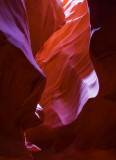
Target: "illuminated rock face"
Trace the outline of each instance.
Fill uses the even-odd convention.
[[[49,140],[53,141],[53,150],[48,149],[48,153],[47,151],[40,153],[41,160],[44,156],[44,159],[57,160],[61,159],[66,160],[91,160],[95,159],[112,160],[116,159],[116,137],[115,139],[116,131],[116,89],[115,85],[116,79],[116,41],[116,19],[115,21],[116,14],[115,1],[98,1],[88,0],[89,3],[92,29],[96,29],[92,34],[90,44],[90,51],[91,59],[97,74],[99,81],[100,87],[99,92],[96,98],[90,99],[84,106],[81,112],[75,121],[70,124],[57,128],[53,133],[52,128],[50,131],[54,137],[50,139],[50,137],[45,141]],[[47,76],[48,70],[54,70],[57,64],[54,59],[58,57],[60,53],[65,56],[58,60],[63,67],[61,60],[67,58],[70,65],[71,57],[69,61],[67,52],[72,54],[74,50],[70,50],[71,45],[75,41],[70,38],[67,40],[68,44],[64,46],[60,45],[60,41],[55,42],[55,36],[60,34],[63,28],[52,36],[53,39],[51,39],[52,44],[51,46],[50,39],[45,44],[45,46],[46,50],[37,55],[37,61],[41,66]],[[45,105],[45,115],[50,110],[53,103],[51,103],[47,107],[47,103],[53,100],[51,95],[46,96],[50,86],[54,86],[56,78],[52,82],[52,77],[50,81],[49,74],[48,76],[47,83],[51,85],[46,88],[43,94],[47,99],[41,99],[41,103]],[[56,100],[63,98],[62,94],[57,93],[63,91],[66,93],[68,98],[69,89],[65,92],[63,87],[66,85],[61,85],[60,89],[56,91]],[[54,108],[53,111],[59,114],[58,115],[52,114],[54,120],[56,116],[60,118],[56,120],[56,124],[64,122],[58,109]],[[62,45],[65,41],[65,34],[71,35],[73,30],[71,28],[70,32],[66,31],[63,38],[59,39],[62,40]],[[55,122],[50,121],[51,114],[45,122],[50,124],[48,128]],[[50,77],[54,76],[60,72],[60,64],[57,68],[57,72],[53,74],[50,73]],[[81,24],[79,28],[78,34],[74,34],[76,37],[83,29]],[[63,1],[67,8],[70,1]],[[68,79],[63,78],[64,82],[67,86]],[[64,101],[60,101],[56,107],[64,105],[61,105]],[[82,84],[82,79],[81,81],[76,77],[81,86]],[[39,135],[39,130],[38,132],[36,129],[32,131],[33,134],[37,131]],[[82,75],[78,73],[81,70],[76,70],[78,75],[84,76]],[[71,12],[71,19],[73,16],[75,12]],[[88,22],[86,25],[83,20],[83,25],[88,26]],[[66,73],[70,72],[69,66]],[[59,45],[60,46],[59,53],[57,53]],[[50,89],[51,93],[55,87]],[[71,83],[72,87],[76,83]],[[73,27],[75,24],[75,20],[72,25]],[[40,141],[38,137],[38,146]],[[50,57],[48,57],[48,53],[50,53]],[[73,77],[71,73],[69,77]],[[63,47],[63,54],[61,51]],[[48,50],[51,51],[53,52],[47,52]],[[45,155],[47,152],[47,158]],[[105,18],[106,14],[108,17]],[[61,107],[60,112],[63,108]],[[71,109],[74,110],[73,106]],[[82,8],[83,3],[81,3]],[[46,44],[50,45],[48,47]],[[66,50],[67,46],[69,48]],[[81,89],[81,94],[83,91]],[[65,24],[64,29],[65,27],[67,24]],[[56,45],[57,49],[55,50]],[[73,11],[76,9],[75,7]],[[67,101],[71,98],[67,99]],[[69,24],[70,25],[71,20]],[[83,36],[85,32],[84,31]]]
[[[89,51],[90,29],[89,18],[87,5],[86,1],[82,1],[78,2],[78,1],[72,2],[74,1],[69,1],[64,5],[64,9],[66,18],[66,23],[61,29],[54,33],[44,45],[43,52],[39,51],[36,57],[37,62],[45,73],[47,77],[47,81],[45,90],[42,96],[40,103],[44,107],[45,111],[45,123],[55,126],[61,126],[69,123],[73,121],[78,115],[86,101],[91,97],[94,97],[97,93],[98,88],[97,79],[92,67],[91,61],[89,57]],[[93,90],[93,94],[90,93],[91,90]],[[54,117],[52,121],[51,116]],[[90,86],[93,85],[93,88]]]
[[[77,117],[86,102],[87,102],[88,98],[96,96],[98,91],[98,87],[97,78],[92,65],[89,55],[90,28],[89,18],[87,5],[86,1],[63,1],[63,3],[66,19],[66,24],[60,29],[51,36],[45,43],[42,51],[39,51],[36,57],[37,62],[45,73],[47,77],[47,81],[46,86],[39,103],[44,107],[45,115],[45,120],[43,124],[34,129],[28,130],[28,133],[27,133],[29,140],[43,148],[47,147],[57,141],[56,134],[61,131],[60,135],[63,134],[62,129],[58,131],[56,128],[60,128],[62,126],[67,125],[74,121]],[[71,135],[64,137],[67,141]],[[61,143],[63,142],[59,140]]]

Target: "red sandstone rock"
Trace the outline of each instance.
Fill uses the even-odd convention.
[[[63,10],[62,5],[60,1],[61,0],[35,0],[37,1],[31,0],[25,0],[25,2],[27,10],[28,18],[29,22],[30,36],[31,37],[32,47],[34,55],[35,55],[42,46],[47,39],[57,30],[63,26],[65,22],[65,19]]]

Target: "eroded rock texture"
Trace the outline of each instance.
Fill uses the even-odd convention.
[[[39,153],[40,158],[55,160],[63,159],[68,160],[94,160],[92,159],[99,160],[116,160],[116,137],[115,139],[116,132],[116,96],[116,89],[115,85],[116,79],[116,50],[115,46],[116,40],[116,7],[115,9],[116,1],[97,1],[89,0],[88,2],[90,10],[91,23],[92,31],[90,45],[90,51],[91,59],[97,74],[100,86],[99,92],[96,98],[90,99],[84,106],[82,110],[76,120],[70,124],[57,128],[56,131],[50,130],[50,131],[54,137],[45,141],[49,140],[53,141],[52,147],[44,151]],[[52,67],[50,68],[51,72],[55,68],[57,64],[56,62],[52,65],[52,63],[57,56],[61,53],[63,55],[68,57],[66,50],[67,46],[68,53],[72,55],[74,47],[70,50],[71,45],[75,43],[73,38],[76,37],[78,40],[81,39],[81,35],[78,37],[78,33],[85,35],[85,31],[83,27],[83,25],[87,27],[87,23],[83,20],[80,24],[79,31],[76,30],[74,36],[71,28],[70,35],[73,35],[72,42],[70,37],[66,42],[70,42],[64,46],[66,32],[68,35],[68,30],[65,30],[64,37],[60,39],[62,39],[62,43],[61,47],[59,41],[53,43],[52,38],[51,40],[52,44],[46,47],[45,53],[44,50],[41,55],[37,54],[37,60],[47,75],[47,65]],[[64,83],[65,85],[61,85],[60,89],[58,90],[55,98],[57,100],[64,97],[57,93],[63,91],[63,93],[66,97],[66,92],[68,96],[69,89],[65,92],[64,86],[69,82],[67,77],[65,82],[64,77]],[[57,107],[61,106],[60,110],[61,112],[62,108],[62,103],[64,107],[63,99],[53,110],[57,112],[58,116],[61,118],[60,112],[59,113]],[[57,68],[57,72],[50,76],[56,75],[60,72],[59,69],[62,64],[63,63],[57,63],[60,64]],[[53,44],[54,46],[49,59],[47,52],[48,48],[50,52]],[[58,47],[55,51],[56,43],[60,48],[61,52],[63,47],[63,52],[57,53]],[[49,74],[48,77],[47,84],[55,84],[55,80],[54,78],[54,82],[50,81]],[[67,8],[71,1],[63,1]],[[73,90],[73,92],[76,87],[75,83],[74,83],[70,83]],[[47,91],[50,89],[45,89],[43,96],[47,95]],[[59,35],[63,28],[54,34]],[[50,102],[50,100],[43,103],[41,98],[41,102],[46,106],[47,102]],[[46,96],[46,100],[50,99],[51,95]],[[73,19],[75,7],[71,15]],[[70,114],[73,113],[73,106],[70,111]],[[70,71],[69,67],[66,72],[67,73],[71,72]],[[42,142],[38,138],[38,144]],[[68,64],[70,64],[72,57],[71,57]],[[73,118],[74,114],[68,117]],[[80,3],[81,8],[84,3]],[[68,74],[74,79],[72,74]],[[65,101],[71,100],[71,95],[70,98]],[[51,108],[49,106],[46,112]],[[49,123],[53,124],[54,120]],[[72,25],[74,27],[75,20]],[[66,108],[64,114],[67,113]],[[57,116],[53,113],[53,117]],[[61,121],[57,118],[57,122]],[[33,135],[36,131],[32,131]],[[83,13],[82,10],[78,13]],[[62,57],[58,62],[61,62]],[[43,59],[43,64],[40,63]],[[77,71],[78,75],[82,75],[78,73],[78,68]],[[73,6],[75,4],[73,0]],[[86,46],[84,44],[82,48]],[[73,88],[73,84],[74,84],[75,88]],[[51,120],[49,116],[48,120]],[[45,45],[49,42],[48,40]],[[69,26],[71,21],[69,21]],[[63,27],[65,28],[67,24]],[[70,104],[69,102],[66,106]],[[45,140],[46,137],[43,136]],[[78,49],[78,46],[75,47]],[[54,57],[51,56],[54,54]],[[75,58],[77,60],[76,63],[79,61]],[[80,91],[83,93],[83,90]],[[78,28],[76,25],[76,29]],[[83,30],[84,32],[80,32]],[[41,56],[43,53],[43,57]],[[74,94],[73,99],[74,101]]]
[[[64,7],[67,22],[63,27],[52,35],[49,40],[45,43],[43,52],[38,52],[36,59],[38,63],[41,67],[45,73],[47,77],[47,81],[46,88],[43,94],[40,102],[45,108],[46,119],[46,123],[50,124],[54,123],[53,126],[67,124],[74,120],[77,116],[86,100],[87,100],[89,96],[95,96],[93,95],[89,95],[88,90],[88,86],[84,80],[88,75],[88,78],[91,73],[93,76],[93,81],[90,80],[90,85],[95,83],[96,79],[94,73],[92,73],[93,69],[89,56],[88,51],[89,49],[90,29],[88,11],[86,1],[76,2],[69,1]],[[57,113],[59,118],[58,117],[55,123],[56,114],[54,117],[54,122],[50,117],[53,111]],[[60,121],[58,122],[58,118]]]
[[[42,96],[40,103],[44,108],[45,114],[45,120],[43,124],[39,127],[28,132],[29,139],[35,143],[46,147],[48,143],[54,143],[56,138],[54,134],[55,130],[54,128],[60,127],[66,125],[70,123],[76,119],[83,106],[87,102],[88,98],[96,95],[98,90],[97,78],[93,69],[89,55],[90,28],[88,10],[86,1],[71,1],[65,2],[64,0],[64,9],[66,17],[66,23],[61,29],[54,33],[44,45],[43,52],[39,51],[36,57],[37,62],[45,73],[47,77],[47,81],[45,90]],[[51,135],[47,136],[46,132]]]
[[[37,104],[41,96],[41,94],[45,86],[45,76],[39,67],[36,63],[32,54],[29,37],[26,17],[26,13],[24,8],[23,1],[14,0],[14,1],[1,0],[0,3],[0,74],[0,91],[1,89],[0,96],[0,156],[12,158],[21,157],[28,157],[27,160],[30,159],[27,150],[25,146],[24,131],[28,128],[33,127],[40,124],[41,120],[39,116],[35,113]],[[0,160],[5,159],[1,157]]]
[[[39,124],[41,120],[37,119],[35,116],[36,105],[39,100],[45,85],[45,76],[43,70],[47,77],[47,83],[40,102],[45,111],[45,122],[39,126],[27,130],[26,135],[28,140],[43,149],[34,155],[35,160],[57,160],[61,159],[66,160],[116,160],[116,108],[116,89],[115,85],[116,79],[116,44],[116,2],[113,0],[109,1],[105,0],[88,0],[90,12],[90,22],[88,8],[86,0],[63,0],[64,13],[61,6],[61,2],[56,0],[36,1],[25,1],[29,20],[29,26],[31,34],[31,44],[30,43],[28,28],[23,1],[13,0],[15,1],[1,0],[0,5],[0,51],[1,59],[0,63],[1,75],[0,81],[1,89],[1,104],[0,121],[1,125],[0,140],[1,144],[0,149],[1,156],[19,157],[28,155],[25,145],[24,138],[22,131],[28,128]],[[31,49],[31,45],[33,49],[35,55],[38,49],[40,49],[36,56],[37,65],[34,59]],[[97,97],[98,88],[97,77],[98,77],[100,88]],[[64,24],[64,14],[65,12],[66,24]],[[92,31],[90,35],[90,23]],[[97,74],[96,78],[95,70]],[[59,27],[60,29],[56,31]],[[52,34],[55,30],[56,32]],[[89,56],[90,49],[90,58]]]

